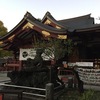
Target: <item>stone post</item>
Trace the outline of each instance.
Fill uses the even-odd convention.
[[[50,83],[46,84],[46,100],[54,100],[54,87],[53,83]]]
[[[68,88],[73,88],[73,79],[74,78],[70,77],[68,79]]]

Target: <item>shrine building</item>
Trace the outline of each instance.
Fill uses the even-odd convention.
[[[4,50],[13,51],[14,57],[13,61],[12,62],[8,64],[8,66],[12,66],[19,67],[21,70],[23,60],[21,59],[24,59],[20,57],[20,50],[22,50],[22,53],[24,49],[29,49],[33,48],[34,43],[38,40],[48,40],[48,38],[66,39],[72,39],[73,44],[74,42],[74,47],[72,55],[69,57],[69,61],[71,62],[88,61],[94,62],[94,65],[96,60],[97,62],[97,63],[100,67],[99,59],[100,61],[100,51],[99,53],[100,47],[100,24],[96,24],[94,23],[94,19],[90,14],[73,18],[67,19],[57,20],[52,16],[50,12],[47,12],[44,16],[41,21],[33,16],[28,12],[26,12],[26,13],[21,21],[10,31],[4,36],[2,37],[0,37],[0,47],[4,49]]]

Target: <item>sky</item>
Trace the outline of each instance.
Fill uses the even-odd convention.
[[[4,25],[8,30],[9,31],[15,27],[22,19],[26,13],[27,11],[31,13],[35,18],[39,18],[42,19],[46,12],[49,11],[55,19],[59,20],[72,18],[85,15],[90,14],[91,14],[91,17],[94,17],[96,19],[95,23],[98,23],[100,20],[97,19],[100,17],[100,0],[0,0],[0,19],[4,24]]]

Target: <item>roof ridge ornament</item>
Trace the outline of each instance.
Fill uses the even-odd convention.
[[[50,15],[52,14],[48,11],[47,10],[46,15]]]
[[[25,15],[24,14],[24,19],[32,19],[36,20],[37,19],[33,16],[32,15],[31,13],[27,11]]]
[[[25,15],[24,16],[25,20],[28,16],[32,15],[27,11]]]

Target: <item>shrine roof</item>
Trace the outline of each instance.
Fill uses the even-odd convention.
[[[90,14],[78,17],[67,19],[61,20],[57,20],[52,16],[50,12],[47,12],[43,18],[42,21],[40,21],[34,17],[28,12],[24,15],[24,16],[22,20],[10,31],[5,35],[2,37],[0,37],[0,41],[5,39],[6,38],[7,38],[16,33],[22,30],[22,27],[26,25],[24,24],[27,24],[27,22],[31,23],[33,25],[34,27],[34,25],[42,30],[44,30],[51,33],[56,34],[68,34],[68,30],[70,32],[77,31],[75,30],[79,31],[81,30],[82,31],[87,30],[88,28],[92,30],[92,29],[100,26],[99,24],[94,24],[94,18],[90,17]],[[48,25],[44,24],[45,20],[47,20],[47,19],[51,20],[51,21],[62,28],[59,29],[55,28]]]
[[[16,47],[21,44],[24,38],[24,41],[26,44],[27,40],[30,41],[29,38],[33,39],[31,38],[34,38],[31,36],[38,34],[36,35],[41,35],[45,37],[54,37],[61,38],[64,36],[65,39],[67,36],[67,30],[65,29],[58,29],[44,24],[40,21],[34,17],[28,12],[24,15],[24,16],[22,20],[10,31],[5,35],[1,37],[0,38],[0,46],[2,47],[6,47],[7,49],[11,47],[11,46]],[[61,36],[62,34],[62,37]]]
[[[83,28],[76,29],[75,31],[78,32],[86,32],[91,31],[89,32],[93,31],[98,32],[96,31],[100,32],[100,24],[94,24],[92,25],[83,27]]]
[[[24,15],[24,17],[14,28],[5,35],[2,37],[0,37],[0,40],[4,39],[10,36],[20,30],[21,30],[22,27],[28,22],[32,24],[34,27],[34,25],[43,30],[56,34],[66,34],[66,29],[59,29],[46,25],[42,23],[37,19],[34,17],[28,12]]]
[[[69,27],[69,29],[80,29],[90,27],[94,25],[94,18],[91,17],[89,13],[88,15],[86,15],[78,17],[68,19],[60,20],[59,19],[59,23],[65,26],[65,27]]]
[[[92,15],[90,14],[89,14],[77,17],[66,19],[61,20],[57,20],[52,16],[50,12],[47,12],[43,18],[41,22],[44,23],[45,23],[45,22],[47,19],[51,21],[62,28],[66,29],[67,31],[72,32],[76,30],[81,30],[85,31],[83,30],[87,31],[88,28],[92,30],[94,28],[99,26],[99,23],[98,25],[94,23],[94,18],[90,16]]]
[[[68,36],[66,35],[71,34],[73,35],[75,31],[75,33],[79,33],[89,31],[99,31],[100,33],[99,29],[100,31],[100,24],[94,24],[94,18],[93,18],[90,16],[91,14],[86,15],[73,18],[61,20],[57,20],[50,14],[52,13],[47,12],[41,21],[40,21],[33,16],[28,11],[24,16],[22,20],[10,31],[5,35],[1,37],[0,38],[0,46],[3,47],[8,47],[8,48],[13,45],[14,46],[16,45],[14,44],[15,42],[17,47],[22,39],[28,40],[27,39],[31,38],[33,34],[36,34],[49,36],[58,37],[62,38],[61,35],[65,35]],[[48,23],[46,24],[45,25],[46,20]],[[18,39],[20,38],[20,40],[16,40]],[[53,27],[52,25],[53,25],[55,26]],[[65,38],[67,37],[62,37]],[[53,24],[49,24],[51,23]],[[59,35],[61,36],[58,36]],[[26,44],[26,41],[25,42]]]
[[[48,19],[54,23],[62,28],[66,28],[64,29],[68,28],[66,27],[60,23],[52,16],[50,12],[46,12],[46,13],[41,21],[43,23]]]

